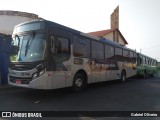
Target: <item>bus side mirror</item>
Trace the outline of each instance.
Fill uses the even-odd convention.
[[[18,46],[12,45],[11,46],[11,55],[15,55],[18,54],[19,48]]]

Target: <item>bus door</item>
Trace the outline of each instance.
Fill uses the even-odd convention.
[[[50,59],[52,63],[53,68],[52,69],[52,84],[53,88],[59,88],[66,87],[66,80],[67,70],[66,66],[70,65],[69,64],[69,62],[66,62],[69,60],[70,56],[70,46],[71,34],[68,32],[64,30],[56,29],[54,28],[53,32],[51,29],[50,34],[50,40],[51,46],[50,44],[51,50],[50,48],[51,52],[51,57]]]

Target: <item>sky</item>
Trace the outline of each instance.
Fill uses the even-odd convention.
[[[119,5],[119,29],[127,41],[128,43],[127,47],[134,49],[138,52],[140,52],[146,55],[156,59],[160,62],[160,37],[159,39],[160,32],[159,27],[160,29],[160,0],[0,0],[1,4],[0,5],[0,10],[10,10],[26,12],[37,14],[38,16],[43,18],[72,28],[86,33],[89,32],[97,31],[101,30],[110,29],[110,16],[114,9]]]

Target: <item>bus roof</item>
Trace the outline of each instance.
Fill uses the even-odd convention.
[[[157,60],[148,56],[138,52],[136,53],[142,55],[140,56],[148,57],[149,58],[157,61]]]
[[[110,45],[118,47],[129,50],[135,52],[135,50],[133,50],[129,48],[128,48],[125,46],[120,45],[120,44],[105,38],[99,38],[95,36],[87,34],[71,28],[65,26],[54,22],[42,19],[36,19],[38,20],[34,20],[27,22],[22,23],[16,26],[15,27],[15,28],[20,26],[23,25],[33,23],[40,22],[44,22],[45,24],[48,28],[52,28],[54,27],[68,31],[78,35],[83,36],[87,38],[89,38],[93,40],[96,40],[101,42],[106,43]]]

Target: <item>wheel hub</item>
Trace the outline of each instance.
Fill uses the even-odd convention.
[[[82,85],[82,79],[78,78],[80,79],[76,79],[75,81],[75,85],[79,87],[83,86]]]

